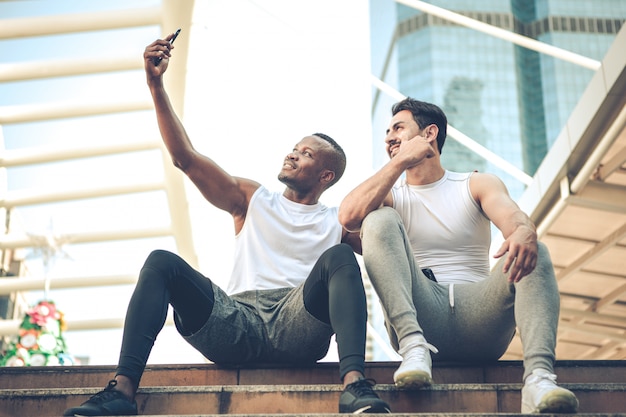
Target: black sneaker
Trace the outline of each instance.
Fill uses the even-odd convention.
[[[88,400],[79,406],[65,410],[63,416],[119,416],[136,415],[138,414],[136,402],[130,402],[123,393],[114,389],[117,384],[117,380],[111,380],[104,390],[94,395]]]
[[[372,388],[376,384],[372,380],[364,379],[361,379],[348,385],[341,394],[339,402],[339,413],[350,413],[354,414],[367,413],[391,413],[389,405],[379,398]]]

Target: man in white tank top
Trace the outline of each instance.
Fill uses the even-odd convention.
[[[235,266],[227,289],[223,290],[193,268],[177,255],[168,251],[156,250],[149,255],[141,271],[126,314],[120,358],[115,375],[106,388],[81,405],[66,410],[64,415],[137,415],[135,395],[156,336],[162,330],[170,304],[173,308],[176,327],[181,336],[211,361],[217,363],[240,364],[269,363],[312,364],[326,355],[332,336],[336,336],[339,359],[339,379],[345,387],[339,398],[338,411],[342,413],[390,413],[390,408],[373,390],[373,381],[364,378],[367,307],[360,269],[353,250],[361,250],[358,235],[345,232],[338,221],[337,209],[325,207],[319,200],[323,193],[341,178],[347,161],[341,147],[327,135],[316,133],[302,138],[283,159],[278,178],[286,187],[282,192],[270,192],[254,180],[233,176],[227,173],[211,159],[197,152],[174,111],[164,87],[163,77],[170,60],[174,34],[149,44],[144,53],[144,66],[162,138],[175,166],[185,173],[210,204],[229,213],[233,217],[236,240]],[[243,105],[239,110],[244,124],[247,110]]]
[[[339,209],[340,221],[346,230],[361,232],[363,260],[370,279],[381,301],[391,342],[404,360],[393,376],[397,386],[418,388],[432,384],[432,352],[435,360],[470,361],[498,360],[506,350],[518,327],[524,352],[524,386],[522,390],[522,413],[577,412],[578,401],[572,392],[556,385],[554,370],[556,337],[559,309],[559,295],[552,264],[545,245],[537,241],[535,226],[510,197],[502,181],[493,175],[482,173],[454,173],[442,168],[440,157],[446,136],[447,118],[440,108],[432,104],[408,98],[392,106],[392,118],[384,140],[390,161],[377,172],[347,195]],[[490,226],[491,222],[501,231],[505,240],[494,256],[499,259],[493,270],[489,269]],[[404,173],[406,179],[397,184]]]

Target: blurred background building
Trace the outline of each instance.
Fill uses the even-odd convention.
[[[594,69],[533,50],[411,7],[411,1],[404,4],[390,0],[371,0],[372,73],[391,84],[406,95],[438,104],[446,113],[451,125],[529,175],[533,175],[557,138],[594,74]],[[610,0],[587,2],[571,0],[494,0],[477,2],[468,0],[432,0],[425,2],[462,16],[569,51],[594,60],[602,60],[626,18],[626,3]],[[458,171],[476,170],[493,172],[503,177],[514,197],[518,199],[527,187],[509,173],[455,141],[449,141],[441,158],[445,166]],[[374,132],[384,132],[392,99],[377,91],[373,101]],[[373,156],[378,165],[387,158],[383,151]],[[380,141],[375,137],[374,147],[381,150]],[[381,23],[381,16],[387,17],[387,22]]]
[[[382,143],[392,104],[405,95],[433,102],[445,109],[452,129],[442,156],[448,169],[489,171],[501,175],[516,200],[530,214],[553,255],[563,299],[557,358],[626,358],[626,162],[624,66],[626,3],[615,0],[480,1],[393,1],[389,0],[300,2],[273,0],[97,0],[89,1],[0,1],[0,161],[4,233],[0,240],[3,276],[0,280],[0,337],[16,338],[24,311],[42,299],[52,299],[65,316],[67,349],[84,363],[111,364],[117,361],[126,306],[143,259],[155,248],[174,250],[220,285],[228,278],[232,262],[232,224],[229,216],[209,206],[190,183],[174,169],[162,146],[143,72],[142,50],[155,39],[182,27],[165,81],[173,103],[196,147],[234,175],[251,177],[273,189],[282,189],[276,178],[283,157],[301,137],[320,130],[339,140],[349,156],[345,178],[324,195],[326,205],[338,205],[343,195],[385,162]],[[167,325],[150,358],[151,363],[190,363],[204,360]],[[396,359],[387,344],[376,296],[371,292],[368,358],[374,360]],[[518,359],[522,353],[516,339],[505,358]]]

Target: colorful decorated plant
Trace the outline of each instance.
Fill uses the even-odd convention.
[[[34,366],[71,365],[75,364],[75,359],[67,353],[67,348],[62,333],[65,329],[63,313],[58,310],[53,301],[42,301],[28,310],[20,326],[19,333],[17,340],[13,341],[0,359],[0,366]]]

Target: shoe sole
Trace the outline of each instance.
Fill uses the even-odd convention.
[[[415,371],[411,372],[407,372],[397,376],[395,379],[395,384],[397,388],[404,389],[418,389],[427,387],[431,386],[433,382],[431,376],[424,372],[420,371]]]
[[[391,410],[389,408],[382,406],[376,406],[368,405],[356,410],[352,411],[347,410],[340,407],[339,412],[340,413],[360,414],[369,413],[391,413]]]
[[[382,409],[376,409],[369,407],[364,407],[364,408],[351,412],[351,414],[362,414],[373,413],[375,414],[382,413],[386,414],[391,413],[390,409],[386,408]]]
[[[532,407],[523,407],[522,413],[568,413],[572,414],[577,413],[579,404],[577,399],[569,395],[563,395],[557,394],[550,396],[544,397],[534,410]]]

